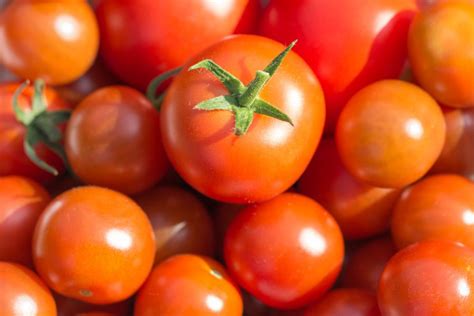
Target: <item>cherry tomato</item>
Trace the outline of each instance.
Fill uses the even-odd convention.
[[[359,180],[346,171],[339,157],[334,140],[323,140],[320,145],[314,157],[299,182],[299,188],[300,192],[313,198],[324,206],[334,217],[338,223],[346,239],[357,239],[370,237],[387,231],[390,225],[390,219],[393,207],[402,191],[395,189],[374,187]]]
[[[372,84],[361,90],[353,96],[341,114],[337,128],[336,136],[337,146],[343,162],[348,171],[356,177],[372,185],[383,187],[401,188],[421,178],[432,166],[440,154],[444,143],[446,126],[441,110],[435,101],[426,92],[414,85],[406,82],[395,80],[386,80]]]
[[[118,303],[106,305],[94,305],[83,302],[62,296],[58,295],[55,295],[55,299],[57,307],[58,316],[126,316],[131,315],[132,304],[132,300],[123,301]]]
[[[8,69],[20,77],[26,79],[33,79],[42,78],[49,84],[57,85],[69,83],[83,75],[92,64],[97,54],[99,42],[99,35],[97,23],[93,12],[86,1],[65,1],[55,0],[51,1],[17,0],[10,3],[2,14],[2,21],[0,25],[0,39],[2,43],[2,49],[0,55],[0,59]]]
[[[106,63],[122,80],[140,89],[144,90],[154,77],[168,70],[181,66],[186,60],[215,42],[234,31],[249,0],[182,0],[166,1],[144,0],[102,0],[97,3],[96,11],[102,39],[101,46],[101,53]]]
[[[34,181],[27,178],[16,176],[0,177],[0,261],[7,261],[20,263],[28,266],[32,266],[31,248],[33,233],[37,220],[44,209],[50,201],[49,195],[43,187]]]
[[[459,108],[474,107],[473,75],[474,71],[474,2],[454,0],[452,1],[443,1],[420,12],[414,20],[409,33],[408,44],[410,60],[415,77],[423,88],[443,104]]]
[[[288,115],[293,122],[293,126],[283,121],[256,113],[250,127],[244,135],[236,136],[234,114],[229,111],[202,111],[193,108],[199,103],[218,96],[229,95],[229,91],[208,71],[182,71],[175,79],[167,92],[161,111],[162,133],[166,152],[178,173],[193,187],[207,196],[220,201],[235,203],[249,203],[267,200],[287,190],[301,175],[312,157],[322,134],[324,118],[324,106],[323,95],[317,80],[308,65],[297,55],[291,51],[260,94],[261,98]],[[249,84],[257,70],[263,70],[284,48],[280,43],[262,37],[247,35],[238,35],[226,39],[210,47],[190,60],[184,67],[184,70],[204,59],[209,58],[241,80],[243,84]]]
[[[339,228],[333,217],[317,203],[308,197],[293,193],[285,193],[269,201],[247,207],[236,217],[229,227],[225,240],[224,254],[229,271],[239,284],[258,299],[269,306],[284,309],[292,309],[300,307],[320,297],[332,286],[340,271],[344,253],[343,239]]]
[[[136,202],[143,208],[150,220],[154,230],[156,243],[155,265],[156,264],[173,255],[183,253],[190,253],[213,256],[215,249],[215,241],[212,221],[205,207],[201,201],[191,193],[178,187],[166,186],[158,187],[141,194],[135,198]]]
[[[134,316],[186,316],[190,315],[199,316],[215,315],[236,316],[241,316],[243,311],[242,302],[238,289],[234,286],[221,265],[212,259],[193,255],[177,255],[166,260],[154,268],[146,282],[138,293],[135,305]]]
[[[379,283],[380,277],[388,261],[397,251],[395,246],[390,238],[384,237],[372,240],[365,243],[360,246],[349,256],[345,265],[345,271],[343,272],[341,282],[344,287],[358,288],[376,291]]]
[[[73,112],[65,134],[65,148],[68,159],[75,174],[85,183],[107,187],[128,194],[138,193],[151,187],[163,177],[167,170],[167,160],[161,143],[159,114],[142,94],[134,89],[123,86],[110,86],[98,90],[85,98]]]
[[[440,316],[449,316],[474,315],[474,294],[471,289],[474,288],[474,251],[466,247],[456,243],[444,241],[428,241],[415,244],[404,249],[395,255],[388,263],[381,277],[378,294],[378,302],[383,316],[417,316],[421,315]]]
[[[32,271],[20,265],[6,262],[0,262],[0,286],[1,290],[0,301],[0,315],[5,316],[17,316],[21,315],[44,316],[57,316],[55,302],[51,293],[40,278]]]
[[[392,233],[393,239],[398,248],[402,248],[416,242],[431,239],[445,239],[462,243],[474,249],[474,183],[460,176],[447,174],[431,176],[406,189],[394,210],[392,222]]]
[[[262,34],[287,44],[297,38],[299,42],[295,49],[309,64],[321,82],[325,94],[328,114],[326,132],[330,133],[334,131],[339,114],[352,95],[362,88],[378,80],[396,78],[400,75],[407,56],[406,40],[410,23],[415,13],[416,7],[414,0],[378,0],[368,1],[340,0],[336,1],[318,0],[301,0],[296,2],[291,0],[272,0],[264,13],[260,28]]]
[[[39,182],[44,183],[51,182],[54,176],[39,168],[29,160],[25,153],[23,144],[26,131],[25,127],[16,119],[13,109],[13,95],[20,85],[16,83],[0,84],[0,176],[11,175],[20,175],[31,178]],[[63,110],[71,108],[58,94],[56,91],[49,88],[45,88],[44,93],[44,101],[48,106],[48,110]],[[43,160],[60,172],[64,170],[63,164],[60,158],[45,146],[40,143],[36,148],[37,155]],[[27,86],[18,98],[19,107],[26,110],[31,108],[31,101],[34,91],[33,87]]]
[[[144,212],[131,200],[122,194],[104,188],[94,187],[80,187],[66,192],[54,199],[42,214],[36,227],[33,239],[33,257],[36,269],[40,275],[51,288],[62,295],[95,304],[109,304],[124,300],[132,295],[142,285],[151,269],[154,260],[155,246],[152,227]]]

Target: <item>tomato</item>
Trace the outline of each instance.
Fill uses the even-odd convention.
[[[242,302],[238,289],[234,286],[221,265],[212,259],[193,255],[177,255],[166,260],[154,268],[146,282],[138,293],[135,305],[134,316],[186,316],[190,315],[199,316],[215,315],[236,316],[241,316],[243,311]]]
[[[16,119],[13,108],[13,95],[20,86],[20,84],[15,83],[0,84],[0,176],[11,175],[19,175],[31,178],[39,182],[44,183],[50,182],[54,179],[53,175],[41,169],[31,162],[24,152],[24,140],[26,133],[26,127]],[[43,98],[44,101],[47,105],[49,111],[70,109],[70,105],[61,98],[56,91],[50,88],[45,88]],[[36,152],[39,157],[60,172],[64,171],[63,163],[59,157],[51,151],[44,144],[39,144],[36,148]],[[31,108],[34,91],[33,87],[28,86],[23,91],[18,99],[19,106],[26,111]]]
[[[131,315],[130,312],[132,308],[132,300],[123,301],[118,303],[106,305],[93,305],[69,298],[58,295],[55,295],[55,299],[57,307],[58,316],[126,316]]]
[[[420,315],[441,316],[474,315],[474,294],[471,290],[474,286],[474,271],[472,267],[474,263],[474,251],[457,243],[442,241],[428,241],[415,244],[404,249],[395,255],[388,263],[381,277],[378,294],[378,302],[383,316],[416,316]]]
[[[441,110],[435,101],[423,90],[412,84],[396,80],[386,80],[372,84],[361,90],[353,96],[341,114],[337,125],[336,138],[337,146],[343,163],[349,172],[356,177],[372,185],[383,187],[401,188],[419,179],[428,172],[440,154],[444,143],[446,126]]]
[[[300,192],[313,198],[324,206],[334,217],[338,223],[346,239],[357,239],[370,237],[388,231],[392,210],[402,190],[386,188],[379,188],[362,182],[347,172],[339,158],[335,143],[332,139],[322,141],[310,164],[301,178],[298,187]]]
[[[0,261],[7,261],[20,263],[28,266],[32,266],[31,247],[33,232],[37,221],[40,215],[46,206],[50,201],[49,195],[43,187],[34,181],[27,178],[16,176],[0,177]]]
[[[391,238],[382,237],[366,242],[359,247],[349,256],[345,265],[345,270],[342,275],[341,282],[344,287],[360,288],[369,290],[376,291],[378,287],[380,277],[388,261],[396,252],[396,248]]]
[[[51,288],[62,295],[95,304],[109,304],[123,300],[131,296],[144,282],[153,265],[155,245],[152,227],[144,212],[129,198],[117,192],[97,187],[80,187],[66,192],[54,199],[43,212],[36,227],[33,239],[33,257],[36,269],[40,275]]]
[[[150,190],[140,195],[135,198],[136,202],[143,208],[150,220],[154,230],[156,243],[155,265],[156,264],[173,255],[183,253],[192,253],[212,256],[215,251],[215,239],[212,221],[203,203],[195,196],[191,193],[178,187],[168,186],[162,186]]]
[[[321,82],[326,97],[328,116],[326,127],[326,132],[330,133],[334,131],[339,114],[352,95],[362,88],[378,80],[396,78],[400,75],[407,56],[406,40],[410,23],[415,13],[416,7],[414,0],[375,0],[362,2],[351,0],[328,1],[324,0],[301,0],[296,2],[291,0],[273,0],[265,11],[260,27],[260,33],[286,44],[298,38],[299,42],[295,49],[309,64]]]
[[[48,84],[59,85],[69,83],[83,75],[92,64],[97,54],[99,43],[99,35],[97,23],[93,12],[86,1],[63,1],[55,0],[51,1],[17,0],[10,3],[2,14],[2,21],[0,25],[0,40],[2,44],[0,59],[7,68],[19,77],[26,79],[32,79],[43,78]]]
[[[342,234],[337,224],[330,214],[317,203],[308,197],[293,193],[285,193],[269,201],[249,206],[239,213],[230,226],[226,235],[224,246],[225,260],[230,273],[241,286],[264,303],[272,307],[284,309],[292,309],[300,307],[318,298],[332,286],[340,271],[344,254]]]
[[[443,1],[424,10],[418,14],[414,20],[409,33],[408,44],[410,60],[415,77],[423,88],[443,104],[459,108],[474,107],[473,75],[474,71],[474,2],[455,0],[451,1]]]
[[[381,315],[377,304],[376,296],[371,291],[352,288],[354,289],[345,289],[344,288],[330,291],[319,301],[308,306],[301,314],[301,316],[361,316],[377,316]]]
[[[166,1],[144,0],[102,0],[97,3],[96,11],[102,40],[101,45],[101,53],[106,63],[123,81],[140,89],[144,90],[152,79],[161,73],[180,66],[189,58],[234,31],[249,0],[182,0]]]
[[[107,187],[128,194],[138,193],[151,187],[163,177],[167,170],[167,160],[161,143],[159,115],[148,100],[139,91],[123,86],[110,86],[98,90],[84,99],[72,113],[65,135],[65,150],[72,169],[77,176],[85,183]]]
[[[0,295],[0,315],[5,316],[31,315],[38,316],[57,316],[55,302],[51,293],[40,278],[32,271],[20,265],[6,262],[0,262],[0,282],[2,295]]]
[[[431,176],[406,189],[394,210],[392,222],[392,237],[399,249],[416,242],[431,239],[445,239],[462,243],[474,249],[474,183],[458,175],[447,174]]]
[[[321,136],[324,122],[324,106],[323,95],[317,80],[305,62],[294,53],[290,52],[260,94],[261,99],[273,105],[276,111],[281,111],[287,114],[293,125],[276,118],[254,113],[253,119],[248,130],[238,137],[235,133],[241,131],[236,124],[235,115],[229,111],[206,111],[195,109],[195,106],[215,97],[229,95],[229,92],[211,72],[205,70],[183,71],[175,78],[166,95],[161,111],[162,132],[165,149],[174,167],[184,180],[196,189],[207,196],[220,201],[242,204],[267,200],[285,191],[300,177],[313,155]],[[184,67],[184,70],[204,59],[211,59],[246,84],[252,80],[257,70],[262,70],[285,48],[279,43],[262,37],[247,35],[239,35],[230,37],[210,47],[190,60]],[[239,104],[238,110],[248,110]]]

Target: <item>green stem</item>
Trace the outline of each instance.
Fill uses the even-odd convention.
[[[157,91],[159,87],[163,82],[178,74],[182,70],[182,66],[177,68],[173,69],[162,74],[154,78],[147,87],[146,94],[147,97],[157,111],[160,111],[162,103],[164,99],[164,93],[158,94],[157,96]]]
[[[259,94],[266,84],[270,78],[270,74],[264,71],[258,70],[256,76],[253,80],[248,86],[245,92],[240,96],[238,100],[239,104],[243,107],[250,108],[259,95]]]

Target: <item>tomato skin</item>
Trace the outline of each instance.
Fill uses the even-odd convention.
[[[223,0],[217,1],[193,0],[158,1],[150,0],[102,0],[97,3],[96,12],[102,39],[101,53],[107,65],[124,81],[143,91],[154,77],[168,70],[181,66],[189,58],[234,31],[249,0]]]
[[[241,316],[243,311],[242,302],[238,289],[232,283],[221,264],[209,258],[192,255],[177,255],[166,260],[154,268],[146,282],[138,293],[135,305],[134,316],[185,316],[189,315],[202,316],[212,315],[233,316]],[[184,296],[186,300],[182,300]]]
[[[262,11],[262,1],[258,0],[248,0],[248,3],[241,17],[237,26],[234,31],[234,34],[256,34],[258,26],[258,22],[260,18]]]
[[[415,18],[409,32],[408,44],[410,60],[415,77],[422,87],[440,102],[446,105],[458,108],[474,107],[473,75],[474,71],[474,2],[455,0],[451,1],[443,1],[420,12]]]
[[[127,197],[117,192],[97,187],[80,187],[63,193],[52,201],[42,214],[36,227],[33,239],[33,257],[36,269],[45,282],[53,289],[62,295],[95,304],[108,304],[121,301],[131,296],[142,285],[151,269],[154,260],[155,246],[153,231],[150,222],[140,207]]]
[[[166,156],[161,143],[159,114],[142,94],[134,89],[123,86],[110,86],[98,90],[86,97],[72,113],[65,135],[65,150],[71,166],[75,174],[85,183],[107,187],[128,194],[139,193],[151,187],[165,175],[168,166]]]
[[[390,219],[393,208],[402,190],[386,188],[379,188],[365,183],[352,176],[345,168],[340,160],[334,140],[330,139],[321,142],[310,164],[299,181],[298,188],[300,192],[316,200],[332,214],[338,223],[346,240],[371,237],[387,231],[390,225]]]
[[[44,184],[52,181],[55,177],[39,168],[31,162],[24,152],[23,145],[26,130],[24,126],[16,120],[12,105],[13,99],[13,95],[20,85],[17,83],[6,83],[0,85],[0,176],[17,175],[28,177]],[[44,98],[49,110],[63,110],[70,109],[70,105],[61,98],[56,91],[50,88],[46,87],[44,91]],[[36,147],[36,151],[39,157],[60,172],[64,172],[64,167],[60,158],[41,144]],[[22,109],[31,109],[31,98],[33,94],[33,87],[28,86],[21,94],[18,100],[19,104]]]
[[[474,220],[474,183],[460,176],[447,174],[445,175],[435,175],[426,178],[406,189],[394,209],[391,229],[394,242],[400,249],[416,242],[431,239],[444,239],[462,243],[469,247],[474,248],[474,229],[472,225]]]
[[[378,302],[383,316],[405,316],[426,315],[435,316],[474,315],[474,294],[471,290],[474,286],[474,272],[471,268],[474,264],[474,251],[466,247],[456,243],[444,241],[427,241],[412,245],[400,251],[388,263],[381,277],[378,294]]]
[[[260,97],[286,113],[293,120],[294,126],[270,117],[256,114],[246,135],[238,136],[234,135],[234,117],[230,111],[200,111],[192,108],[200,102],[215,97],[229,94],[223,85],[208,71],[183,71],[175,78],[166,95],[161,111],[162,132],[165,149],[176,170],[186,182],[208,197],[225,202],[243,204],[267,200],[285,191],[300,177],[313,155],[321,136],[324,122],[324,103],[322,91],[315,76],[303,60],[294,53],[290,52],[274,75],[261,92]],[[258,36],[246,35],[238,35],[229,37],[210,47],[192,59],[185,65],[184,69],[206,58],[212,59],[247,85],[252,80],[257,70],[264,69],[270,61],[284,49],[282,45],[272,40]]]
[[[324,292],[330,288],[340,272],[344,250],[342,235],[335,221],[329,213],[313,200],[305,196],[293,193],[285,193],[269,201],[249,206],[239,213],[230,226],[226,235],[224,243],[224,250],[225,260],[230,273],[239,284],[258,299],[269,306],[282,309],[295,309],[321,297]]]
[[[39,277],[32,271],[20,265],[7,262],[0,262],[0,281],[2,292],[0,296],[0,315],[5,316],[32,315],[39,316],[57,316],[55,302],[50,291]]]
[[[97,54],[99,43],[99,35],[97,23],[93,12],[86,1],[45,1],[23,0],[21,1],[12,1],[2,14],[2,22],[0,26],[0,39],[2,39],[2,48],[0,59],[7,68],[19,77],[26,79],[32,79],[43,78],[48,84],[57,85],[65,84],[75,80],[82,76],[92,64]],[[27,38],[28,46],[23,42]]]
[[[341,114],[338,123],[336,134],[337,147],[343,163],[349,172],[356,177],[370,184],[381,187],[401,188],[414,182],[426,174],[435,162],[442,150],[445,140],[446,126],[441,110],[433,98],[421,89],[412,84],[397,80],[384,80],[370,85],[363,89],[353,96]]]
[[[352,95],[362,88],[378,80],[396,78],[400,75],[407,56],[406,40],[410,23],[415,13],[416,7],[414,0],[382,0],[361,2],[350,0],[329,1],[325,0],[301,0],[297,2],[290,0],[273,0],[265,10],[260,27],[260,33],[286,44],[296,39],[300,40],[294,50],[307,61],[319,79],[325,93],[327,108],[327,123],[325,129],[328,134],[334,132],[339,114]]]
[[[50,197],[47,191],[40,185],[34,181],[27,178],[16,176],[0,177],[0,261],[6,261],[19,263],[30,267],[32,266],[31,247],[34,228],[39,217],[46,206],[50,201]]]

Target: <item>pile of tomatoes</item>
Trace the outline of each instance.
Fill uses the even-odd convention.
[[[474,0],[269,0],[0,0],[0,316],[106,316],[243,316],[474,316],[474,41]]]

